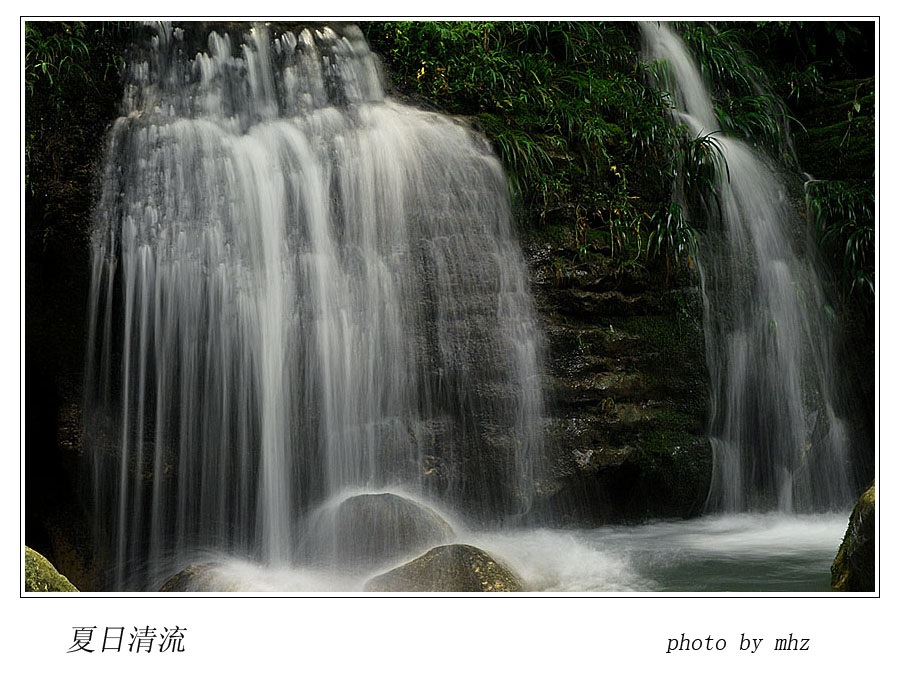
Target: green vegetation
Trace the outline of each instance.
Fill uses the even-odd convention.
[[[816,97],[829,81],[850,78],[856,75],[872,73],[874,66],[874,22],[818,21],[758,21],[725,24],[740,30],[740,41],[745,48],[752,46],[754,56],[767,76],[769,84],[778,95],[792,106]]]
[[[807,113],[808,129],[797,137],[797,149],[805,167],[817,180],[806,184],[806,204],[822,250],[833,270],[835,282],[845,298],[868,309],[873,309],[875,285],[875,150],[875,86],[873,77],[832,82],[825,86]]]
[[[40,23],[30,22],[25,25],[25,86],[29,95],[33,95],[36,85],[45,78],[51,88],[56,88],[58,93],[63,83],[74,73],[83,80],[87,76],[83,63],[90,53],[84,38],[86,30],[84,23],[78,22],[73,24],[63,23],[55,30],[51,27],[44,28]]]
[[[874,203],[874,187],[871,183],[848,181],[821,181],[808,183],[806,195],[810,213],[820,244],[832,263],[842,265],[843,282],[847,297],[862,291],[862,296],[874,296],[875,288],[874,246],[875,240]]]

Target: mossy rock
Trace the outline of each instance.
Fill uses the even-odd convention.
[[[164,592],[236,592],[241,591],[235,582],[226,578],[219,574],[215,565],[211,564],[192,564],[175,575],[165,582],[159,591]]]
[[[859,592],[875,592],[875,487],[873,483],[857,502],[850,517],[848,528],[831,568],[831,586],[836,591]]]
[[[59,573],[53,565],[41,554],[26,546],[25,551],[25,592],[75,592],[79,591],[66,577]]]
[[[522,592],[522,584],[510,570],[496,561],[486,552],[473,546],[460,544],[435,547],[412,561],[368,581],[365,586],[366,592]]]

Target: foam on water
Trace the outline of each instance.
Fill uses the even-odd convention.
[[[519,576],[527,593],[629,593],[753,591],[758,592],[821,592],[829,590],[830,566],[848,523],[845,514],[792,515],[773,513],[705,516],[691,521],[665,521],[636,526],[603,527],[594,529],[535,529],[498,532],[460,530],[455,541],[480,547]],[[246,560],[218,557],[217,574],[222,583],[249,592],[312,593],[340,593],[361,592],[367,580],[386,571],[391,566],[377,565],[345,571],[335,566],[268,566]]]

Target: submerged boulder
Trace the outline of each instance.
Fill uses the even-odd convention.
[[[875,591],[875,488],[874,483],[861,496],[853,509],[845,535],[831,568],[831,585],[834,590],[853,592]]]
[[[435,510],[409,499],[390,493],[356,495],[348,498],[338,505],[333,513],[333,518],[318,535],[333,543],[336,560],[345,564],[369,564],[417,554],[432,546],[446,542],[454,537],[454,530]]]
[[[25,551],[25,592],[75,592],[79,591],[66,577],[59,573],[53,565],[41,554],[26,546]]]
[[[159,591],[164,592],[236,592],[241,591],[235,581],[219,574],[216,564],[192,564],[175,575],[165,582]]]
[[[367,581],[364,590],[369,592],[522,592],[522,584],[510,570],[496,561],[486,552],[473,546],[461,544],[455,544],[436,547],[419,557],[401,566]]]

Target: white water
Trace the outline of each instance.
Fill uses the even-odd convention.
[[[783,592],[826,592],[830,590],[830,567],[848,522],[845,514],[789,515],[775,513],[766,515],[715,515],[688,521],[659,522],[646,525],[563,530],[545,528],[499,532],[460,531],[458,541],[478,546],[515,571],[527,593]],[[203,556],[193,558],[215,563],[215,575],[222,589],[233,588],[248,592],[346,593],[361,592],[367,580],[392,566],[375,566],[347,570],[309,566],[271,567],[241,559]]]
[[[94,236],[86,406],[99,524],[114,553],[112,587],[144,586],[163,562],[200,548],[234,553],[276,566],[296,560],[305,513],[347,489],[380,491],[390,485],[460,506],[476,521],[493,522],[528,511],[541,444],[540,339],[534,321],[523,259],[513,234],[505,175],[485,140],[460,122],[385,99],[373,57],[356,27],[310,29],[274,37],[260,24],[241,39],[211,33],[198,54],[183,31],[164,24],[150,30],[149,44],[130,61],[123,114],[111,131]]]
[[[749,144],[720,133],[710,94],[685,44],[665,23],[641,23],[647,60],[667,62],[663,85],[674,99],[673,117],[694,137],[711,135],[722,151],[727,170],[718,183],[719,216],[711,218],[701,241],[700,262],[705,305],[705,330],[711,387],[710,437],[714,456],[714,470],[707,508],[712,511],[738,512],[771,510],[809,512],[848,508],[854,497],[850,481],[848,436],[839,409],[833,341],[834,329],[827,317],[827,303],[815,271],[814,250],[788,200],[786,187],[770,162]]]

